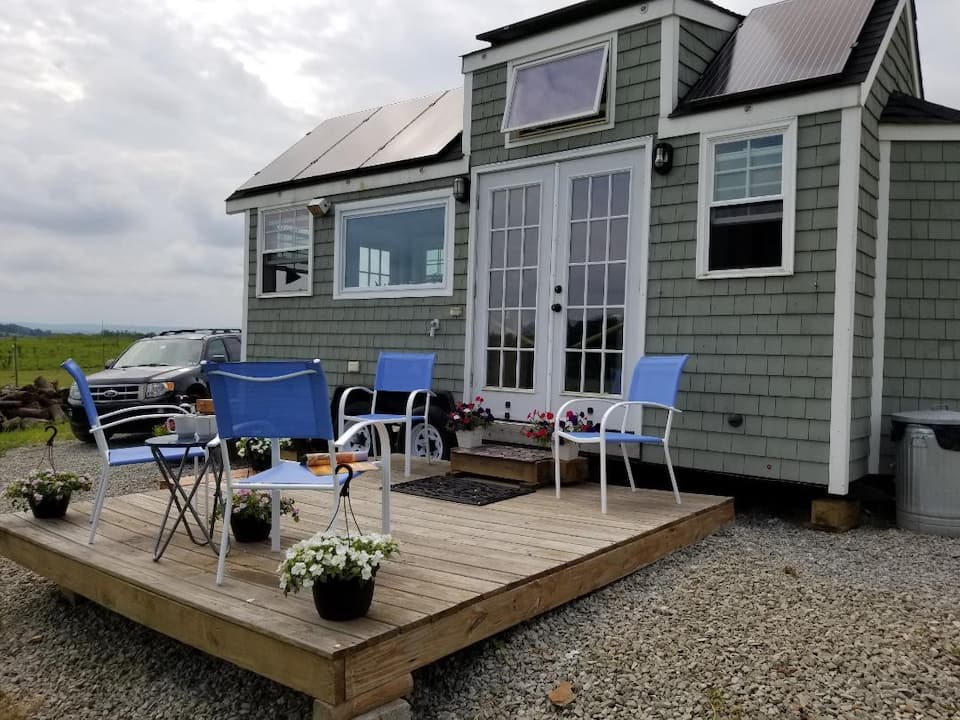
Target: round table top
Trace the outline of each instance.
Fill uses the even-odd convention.
[[[182,435],[172,434],[164,435],[147,438],[145,442],[148,446],[175,447],[182,447],[206,446],[215,436],[199,437],[195,434]]]

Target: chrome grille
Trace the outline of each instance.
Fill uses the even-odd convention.
[[[104,385],[90,386],[91,394],[95,402],[111,402],[129,400],[136,400],[140,399],[141,386],[136,384],[130,385]]]

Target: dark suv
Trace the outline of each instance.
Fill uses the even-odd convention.
[[[131,415],[139,414],[139,407],[146,405],[176,405],[210,395],[200,371],[200,361],[239,361],[241,346],[239,330],[204,330],[168,331],[136,341],[117,359],[107,363],[107,369],[87,377],[98,415],[129,408]],[[70,420],[73,433],[80,441],[93,442],[89,424],[75,384],[69,393]],[[119,432],[149,432],[158,421],[150,420],[143,423],[130,422],[115,429]],[[121,419],[122,414],[109,420]]]

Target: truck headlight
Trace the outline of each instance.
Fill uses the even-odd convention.
[[[81,395],[77,384],[73,383],[70,388],[68,396],[70,400],[81,401]]]
[[[160,383],[149,383],[145,385],[144,399],[149,399],[159,397],[173,391],[175,387],[175,383],[171,382],[164,382]]]

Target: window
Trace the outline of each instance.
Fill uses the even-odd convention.
[[[698,277],[722,277],[791,274],[793,266],[793,233],[796,142],[795,121],[789,124],[747,131],[705,136],[702,142],[701,188],[698,233]]]
[[[309,295],[311,291],[311,265],[312,245],[311,216],[305,207],[264,210],[260,216],[259,271],[258,296]]]
[[[614,71],[612,59],[616,53],[615,36],[581,47],[525,59],[509,64],[508,71],[507,101],[501,129],[506,135],[508,146],[543,140],[545,136],[565,136],[604,129],[613,125],[612,109],[614,104]]]
[[[229,359],[226,346],[223,340],[219,338],[215,338],[210,340],[207,345],[206,354],[206,359],[215,361],[218,356],[222,357],[222,363]]]
[[[342,204],[337,208],[336,225],[335,271],[337,276],[334,297],[412,297],[452,295],[453,220],[454,216],[453,198],[449,190]]]

